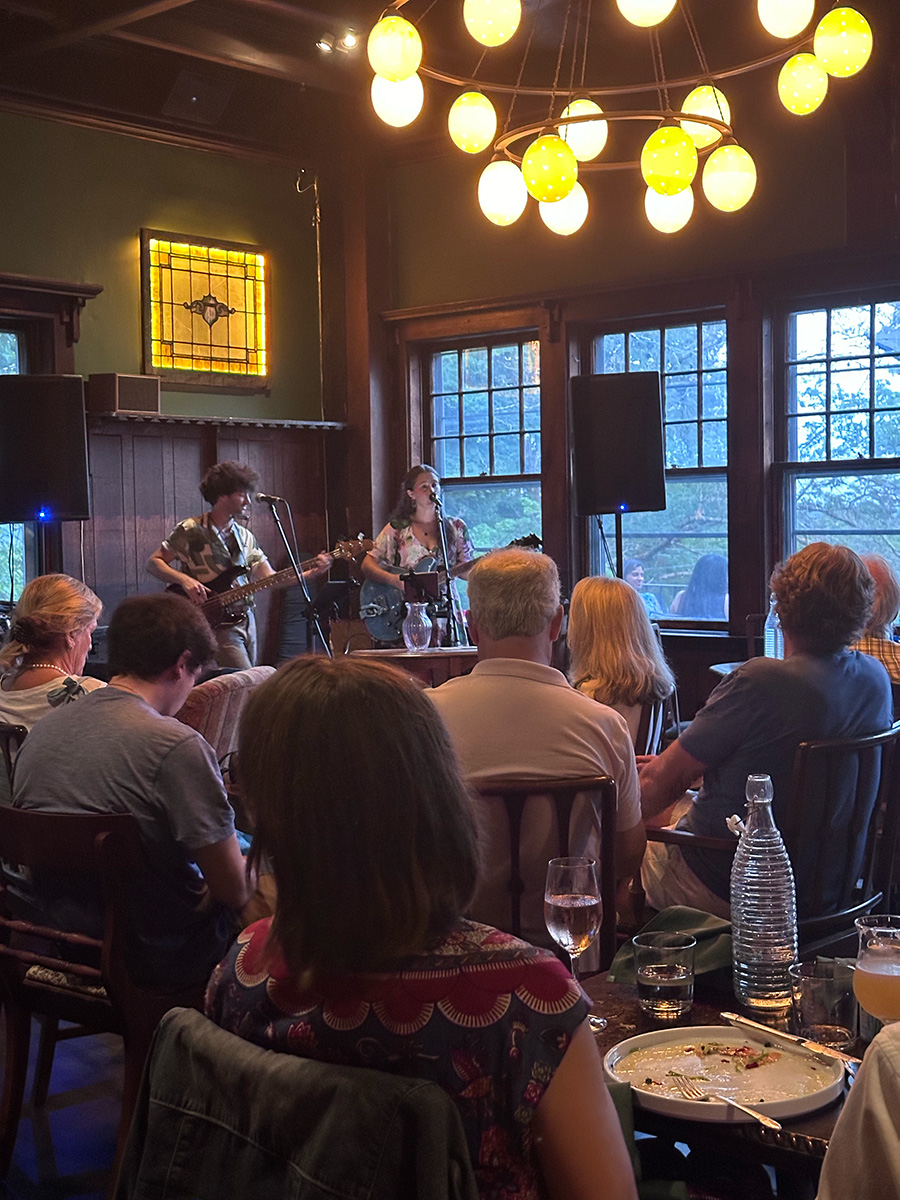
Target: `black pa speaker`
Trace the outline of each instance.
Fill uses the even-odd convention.
[[[0,375],[0,523],[55,519],[68,520],[90,519],[91,515],[83,378],[75,375]]]
[[[571,419],[576,511],[581,516],[630,511],[658,511],[666,508],[662,415],[659,374],[655,372],[631,372],[625,373],[574,376],[571,380]]]

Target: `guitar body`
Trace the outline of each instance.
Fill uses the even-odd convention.
[[[204,584],[212,596],[203,604],[203,611],[212,629],[228,627],[238,624],[246,614],[247,606],[236,604],[230,608],[217,599],[218,595],[230,590],[234,582],[241,576],[249,574],[249,567],[239,564],[230,567],[225,570],[211,582]],[[168,584],[165,590],[187,597],[187,593],[184,588],[177,584]]]
[[[405,613],[405,603],[402,592],[381,582],[365,579],[360,589],[360,605],[367,628],[372,637],[383,642],[402,642],[402,624]],[[427,573],[438,569],[436,560],[430,556],[422,559],[412,568],[388,566],[382,568],[393,574]]]

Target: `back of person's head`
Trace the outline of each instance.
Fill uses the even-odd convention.
[[[580,686],[595,699],[603,703],[629,705],[664,699],[674,690],[674,677],[662,652],[640,595],[622,579],[603,577],[589,577],[579,581],[573,590],[569,611],[567,642],[571,657],[570,678],[575,686]]]
[[[475,563],[468,577],[469,606],[477,631],[495,642],[511,637],[535,637],[548,627],[560,605],[560,582],[555,561],[541,553],[517,549],[506,549],[490,554]]]
[[[866,634],[882,638],[894,623],[900,610],[900,582],[887,559],[879,554],[865,554],[860,557],[874,580],[875,592],[871,613],[865,630]]]
[[[726,615],[725,608],[725,598],[728,592],[728,571],[727,560],[722,554],[710,553],[702,556],[696,561],[687,587],[679,607],[679,614],[689,617],[713,619],[724,619]]]
[[[0,652],[0,667],[10,667],[17,663],[25,654],[47,652],[59,648],[67,636],[80,633],[99,617],[103,603],[83,582],[64,574],[47,574],[35,578],[25,586],[16,605],[11,622],[9,637]]]
[[[109,669],[113,675],[128,675],[145,680],[153,680],[177,664],[183,653],[188,652],[186,664],[190,670],[199,670],[214,658],[217,648],[216,640],[205,617],[199,608],[183,597],[170,593],[131,597],[121,602],[112,616],[107,637]]]
[[[776,609],[783,628],[812,652],[834,653],[858,639],[868,622],[875,590],[875,585],[869,570],[856,553],[846,546],[816,542],[808,545],[777,566],[771,576],[771,587],[777,600]]]
[[[404,522],[414,513],[416,508],[415,501],[408,494],[414,487],[415,483],[422,474],[429,473],[434,476],[436,485],[440,487],[440,476],[434,467],[426,463],[420,463],[411,466],[402,480],[398,498],[391,515],[391,520],[395,522]]]
[[[307,984],[329,974],[381,969],[419,951],[457,926],[473,894],[478,871],[478,841],[474,810],[447,734],[434,706],[409,676],[384,664],[347,657],[304,656],[290,661],[253,692],[240,727],[239,766],[242,794],[256,825],[250,865],[266,855],[272,862],[278,894],[271,933],[294,973]]]
[[[209,504],[214,504],[220,497],[242,491],[254,492],[259,481],[259,475],[250,467],[233,460],[227,460],[210,467],[204,474],[199,485],[202,497]]]

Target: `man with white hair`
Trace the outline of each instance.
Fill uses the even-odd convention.
[[[474,564],[468,582],[470,635],[478,649],[478,663],[469,675],[452,679],[429,694],[448,728],[465,775],[475,781],[489,777],[546,778],[610,774],[618,786],[616,849],[617,878],[627,879],[637,871],[645,846],[633,745],[625,723],[619,714],[576,691],[550,661],[563,622],[559,578],[555,563],[543,554],[511,549],[496,552]],[[543,894],[547,860],[557,854],[553,807],[530,803],[523,826],[521,866],[527,889],[522,898],[522,935],[529,941],[552,946],[543,921]],[[470,913],[475,919],[496,925],[508,921],[508,865],[505,821],[491,818],[494,808],[486,812],[487,866]],[[570,846],[571,854],[598,857],[597,819],[592,807],[585,799],[574,809]]]

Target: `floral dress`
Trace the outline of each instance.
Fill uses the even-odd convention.
[[[574,1034],[589,1010],[588,1000],[561,962],[550,953],[489,927],[466,921],[441,943],[398,965],[394,971],[336,978],[320,990],[305,992],[296,985],[277,949],[265,953],[271,917],[247,927],[212,976],[206,996],[206,1014],[225,1029],[263,1047],[337,1064],[360,1066],[431,1080],[445,1088],[459,1108],[482,1200],[536,1200],[543,1195],[532,1151],[531,1122],[537,1107]]]

